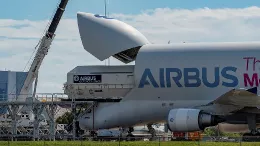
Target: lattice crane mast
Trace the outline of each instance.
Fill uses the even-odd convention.
[[[22,87],[20,91],[20,93],[18,93],[17,99],[24,99],[23,97],[27,95],[30,89],[30,87],[34,81],[35,79],[34,95],[36,91],[35,90],[37,85],[37,81],[38,73],[39,69],[44,58],[47,54],[53,40],[55,36],[55,32],[58,25],[62,16],[66,6],[68,2],[68,0],[61,0],[61,1],[58,7],[50,25],[48,29],[40,41],[40,44],[38,48],[33,61],[31,65],[26,78]]]

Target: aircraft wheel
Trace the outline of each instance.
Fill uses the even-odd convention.
[[[246,142],[250,141],[251,134],[249,133],[245,133],[244,135],[243,133],[242,140],[242,141],[246,141]]]
[[[242,141],[251,142],[256,142],[260,140],[260,133],[254,133],[256,134],[249,133],[245,133],[242,138]]]

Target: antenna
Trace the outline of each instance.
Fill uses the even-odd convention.
[[[107,4],[110,2],[106,0],[104,0],[104,2],[105,8],[104,6],[105,12],[105,17],[107,17]],[[110,64],[110,56],[107,60],[108,62],[108,67]]]
[[[105,8],[105,16],[108,16],[106,15],[107,11],[107,0],[104,0]]]

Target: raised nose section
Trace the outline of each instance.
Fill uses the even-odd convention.
[[[91,13],[78,12],[77,15],[78,26],[81,39],[84,49],[100,60],[102,61],[112,56],[116,58],[125,63],[128,63],[135,60],[135,58],[141,46],[145,45],[150,43],[149,42],[144,35],[137,30],[131,26],[121,21],[103,16],[91,14]]]

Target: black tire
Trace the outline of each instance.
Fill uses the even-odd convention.
[[[250,141],[250,134],[249,133],[245,133],[244,135],[243,133],[242,140],[243,141],[247,142]]]
[[[258,133],[254,135],[250,133],[245,133],[244,135],[243,133],[242,141],[251,142],[256,142],[260,140],[260,133]]]

